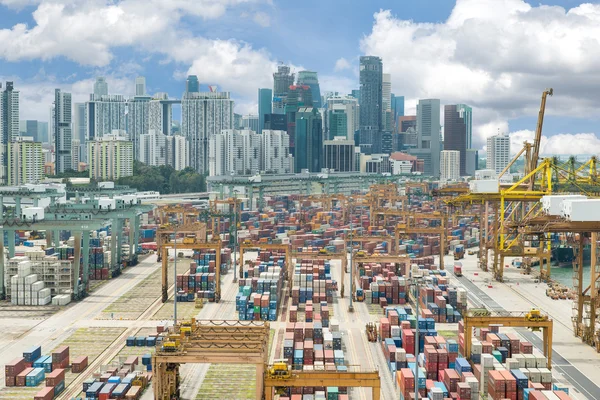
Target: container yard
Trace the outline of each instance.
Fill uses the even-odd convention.
[[[457,211],[453,206],[492,184],[480,181],[471,194],[462,187],[440,187],[428,182],[407,182],[398,184],[375,184],[358,194],[265,197],[260,205],[247,199],[214,199],[204,211],[186,203],[143,207],[122,193],[107,201],[93,200],[115,211],[113,224],[82,227],[79,223],[49,228],[15,232],[15,247],[9,234],[3,267],[4,299],[0,304],[0,325],[8,327],[0,342],[0,363],[5,367],[0,382],[0,399],[268,399],[291,400],[411,399],[600,399],[598,339],[589,305],[581,296],[558,301],[545,293],[553,285],[546,268],[527,259],[544,258],[540,242],[527,241],[521,254],[500,251],[494,244],[496,214],[482,202]],[[580,216],[585,197],[539,198],[537,218],[545,223],[582,224],[589,222]],[[60,218],[61,207],[27,211],[46,219]],[[86,212],[87,203],[74,202],[68,212]],[[582,276],[571,290],[582,294],[587,287]],[[598,242],[593,230],[586,236],[588,245]],[[533,218],[529,229],[541,229],[541,222]]]

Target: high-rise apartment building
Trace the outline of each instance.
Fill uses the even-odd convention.
[[[63,92],[59,89],[55,89],[54,109],[53,118],[53,125],[55,156],[55,174],[63,173],[67,170],[72,168],[72,103],[71,94]]]
[[[327,107],[328,110],[338,110],[345,109],[347,131],[346,138],[353,140],[355,132],[359,129],[359,121],[358,100],[350,96],[341,96],[335,95],[326,99]],[[325,125],[326,137],[331,139],[335,136],[344,136],[339,131],[334,135],[330,134],[331,126],[328,112],[325,119]]]
[[[444,150],[455,150],[460,152],[460,172],[461,176],[466,175],[466,163],[467,149],[470,149],[472,126],[472,108],[463,104],[447,105],[444,108]]]
[[[321,115],[317,108],[310,107],[300,107],[296,113],[296,121],[295,125],[296,135],[296,151],[294,155],[295,166],[294,168],[295,172],[300,172],[304,169],[308,169],[311,172],[320,172],[321,170],[323,140],[322,121]]]
[[[440,120],[440,99],[426,99],[420,100],[417,106],[417,139],[416,148],[411,148],[409,153],[416,156],[424,161],[424,175],[436,178],[440,176],[440,160],[441,142],[440,133],[441,129]]]
[[[169,99],[167,93],[156,93],[153,97],[149,104],[148,131],[153,130],[159,132],[167,136],[171,135],[171,128],[173,121],[173,116],[172,105],[175,101]]]
[[[508,135],[500,134],[487,138],[487,151],[486,168],[494,171],[499,175],[510,162],[510,139]]]
[[[460,157],[461,155],[460,151],[454,150],[443,150],[440,154],[440,180],[444,182],[451,181],[456,181],[460,179]]]
[[[8,163],[6,152],[8,151],[8,144],[19,137],[19,91],[15,90],[13,82],[7,81],[4,89],[0,94],[0,155],[1,163],[0,178],[1,182],[6,182],[6,178]],[[0,84],[0,89],[3,87]]]
[[[234,102],[230,98],[229,92],[222,92],[212,91],[210,92],[189,92],[185,94],[182,100],[182,120],[181,129],[182,135],[186,137],[189,143],[190,149],[190,161],[192,168],[201,173],[207,173],[209,168],[208,162],[209,156],[209,139],[216,134],[220,134],[222,130],[232,129],[233,125],[233,114]]]
[[[106,134],[110,134],[114,130],[127,130],[126,119],[127,102],[123,95],[106,95],[98,96],[91,93],[90,99],[86,104],[86,140],[94,140],[101,137]]]
[[[258,88],[258,110],[259,124],[258,128],[257,133],[262,133],[263,129],[265,129],[265,120],[266,116],[272,114],[272,103],[273,93],[271,89],[263,88]]]
[[[42,146],[40,142],[34,142],[32,137],[19,137],[7,144],[7,158],[8,162],[7,171],[7,185],[20,185],[30,183],[38,183],[44,179],[44,159],[42,151]]]
[[[140,136],[149,132],[149,124],[150,118],[149,114],[151,97],[144,95],[137,95],[127,102],[128,111],[126,120],[127,124],[127,133],[128,139],[132,141],[135,160],[138,160],[140,156]],[[136,81],[136,88],[137,86],[137,79]]]
[[[391,91],[392,87],[391,78],[391,74],[387,73],[383,73],[382,76],[382,123],[384,131],[392,131],[393,127],[392,100],[392,95]]]
[[[127,138],[124,131],[116,130],[112,132],[94,140],[88,141],[87,145],[89,165],[89,177],[98,181],[115,180],[124,177],[133,175],[133,145]]]
[[[145,77],[141,76],[138,76],[135,81],[135,85],[136,89],[135,90],[136,96],[146,96],[146,81]]]
[[[264,129],[261,138],[261,159],[260,170],[266,173],[279,174],[286,174],[293,173],[294,164],[293,157],[290,153],[289,148],[289,136],[284,130],[274,130]]]
[[[321,100],[321,95],[317,72],[311,71],[301,71],[298,73],[297,84],[299,86],[309,86],[311,91],[312,99],[312,106],[316,108],[321,108],[322,105]],[[311,106],[308,103],[307,106]]]
[[[227,129],[218,134],[212,136],[209,141],[210,154],[209,159],[209,176],[238,175],[251,175],[259,172],[261,163],[261,136],[253,131],[249,130],[236,131],[232,129]]]
[[[355,148],[353,140],[336,138],[332,140],[325,140],[323,143],[323,167],[338,172],[350,172],[355,171]]]
[[[78,171],[79,169],[79,165],[81,161],[81,143],[79,139],[72,139],[71,144],[71,159],[72,163],[70,168],[74,171]]]
[[[139,142],[139,161],[147,165],[156,166],[167,165],[167,144],[166,135],[159,131],[151,130],[146,134],[140,135]]]
[[[94,85],[93,94],[97,96],[107,96],[108,94],[108,84],[105,79],[104,77],[97,77]]]
[[[187,77],[186,84],[186,92],[189,93],[198,93],[200,88],[200,86],[198,78],[196,75],[190,75]]]
[[[381,58],[373,56],[360,56],[360,133],[359,140],[361,151],[366,154],[370,154],[379,152],[379,145],[381,140],[382,122],[382,112],[383,108],[382,103],[383,67]]]
[[[172,136],[166,136],[167,150],[167,164],[171,166],[176,170],[182,170],[190,166],[189,155],[189,147],[188,142],[186,138],[180,135],[174,135]]]

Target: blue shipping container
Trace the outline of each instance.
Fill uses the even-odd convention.
[[[33,346],[25,351],[24,353],[23,351],[23,359],[24,357],[26,363],[33,363],[33,362],[41,357],[41,346]]]

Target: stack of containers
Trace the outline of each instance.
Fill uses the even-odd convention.
[[[405,304],[407,300],[408,290],[406,279],[398,275],[405,275],[406,268],[402,267],[397,271],[392,264],[383,266],[377,263],[371,263],[364,266],[364,269],[359,269],[359,287],[365,291],[365,302],[369,304],[380,304],[383,308],[390,304]]]
[[[292,293],[292,305],[297,306],[305,303],[310,300],[314,303],[326,302],[329,304],[333,304],[333,284],[331,278],[331,268],[330,263],[323,260],[299,260],[294,269]]]
[[[466,291],[461,288],[451,288],[447,286],[447,278],[443,277],[437,277],[437,284],[429,284],[420,288],[418,297],[422,311],[422,315],[427,318],[432,318],[437,322],[446,322],[451,323],[461,321],[461,315],[460,311],[466,309]],[[456,304],[453,307],[452,303]]]
[[[38,368],[40,367],[36,368],[32,368],[34,369],[26,376],[25,381],[25,385],[29,387],[33,387],[37,386],[43,381],[44,381],[45,376],[45,372],[44,368]]]
[[[407,400],[413,398],[410,396],[414,395],[415,387],[415,378],[413,373],[411,369],[407,368],[400,368],[396,373],[396,382],[398,386],[400,393],[400,400]]]
[[[313,300],[306,300],[306,303],[302,306],[304,306],[304,322],[313,322],[316,324],[318,323],[327,328],[331,326],[333,332],[333,323],[330,323],[330,309],[328,304],[326,301],[322,301],[319,303],[313,304]],[[289,322],[298,322],[298,306],[292,305],[290,307],[290,311]]]
[[[10,280],[11,292],[11,303],[17,305],[46,305],[51,303],[51,290],[45,287],[44,281],[38,279],[38,275],[32,273],[32,265],[31,261],[28,260],[19,262],[18,267],[18,274],[11,276]]]
[[[60,346],[53,352],[51,358],[52,370],[57,369],[63,369],[69,366],[69,346]]]
[[[341,333],[337,332],[330,332],[328,328],[323,328],[320,324],[316,323],[287,323],[284,338],[282,356],[294,370],[315,371],[335,371],[346,372],[345,357],[342,347]],[[329,398],[341,399],[340,394],[347,394],[347,387],[301,387],[299,388],[291,388],[291,395],[293,399],[295,395],[315,395],[319,392],[327,392]]]
[[[280,298],[280,292],[282,294],[285,269],[285,258],[284,253],[275,252],[261,251],[259,254],[259,261],[256,263],[251,263],[245,273],[246,279],[239,279],[239,292],[236,296],[236,308],[239,320],[254,320],[275,321],[277,318],[278,307]]]
[[[89,263],[90,279],[95,280],[105,280],[109,279],[109,271],[105,261],[107,261],[103,247],[91,247],[89,255]]]
[[[24,357],[20,357],[11,361],[5,365],[5,383],[7,387],[16,386],[16,377],[27,368],[27,364]]]
[[[46,374],[46,387],[50,387],[53,388],[53,392],[55,397],[59,395],[63,391],[65,387],[65,369],[56,369],[50,373]]]
[[[72,366],[71,371],[74,373],[80,373],[84,371],[87,367],[88,365],[88,356],[81,356],[74,358],[72,361]]]

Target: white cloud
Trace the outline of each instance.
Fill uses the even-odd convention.
[[[270,17],[267,13],[263,12],[256,12],[253,17],[253,20],[259,25],[263,27],[269,27],[270,25]]]
[[[397,18],[389,11],[381,11],[375,14],[372,32],[361,40],[361,49],[364,54],[382,56],[385,70],[393,75],[393,93],[405,95],[407,99],[440,98],[444,104],[466,103],[474,107],[474,143],[481,148],[487,136],[507,127],[506,121],[516,117],[537,115],[542,91],[547,87],[555,88],[555,96],[548,100],[547,115],[579,116],[584,117],[597,116],[600,76],[596,73],[600,61],[600,5],[586,4],[567,10],[560,7],[543,6],[533,7],[521,0],[458,0],[447,22],[439,23],[417,23]]]
[[[577,133],[575,134],[558,134],[548,137],[543,135],[540,146],[540,154],[544,156],[563,155],[600,155],[600,139],[593,133]],[[525,141],[533,143],[535,132],[531,130],[522,130],[510,133],[511,149],[511,153],[515,154],[521,150]]]
[[[346,59],[342,57],[337,60],[335,64],[334,71],[338,72],[341,71],[349,69],[351,69],[351,65],[350,64]]]
[[[267,51],[255,48],[244,42],[234,40],[208,39],[179,28],[181,18],[185,15],[205,19],[219,18],[230,8],[242,3],[261,2],[266,0],[123,0],[27,0],[27,4],[39,3],[32,15],[34,22],[31,26],[18,24],[9,29],[0,29],[0,60],[17,61],[38,59],[47,60],[64,57],[82,65],[96,67],[100,70],[119,71],[117,79],[139,71],[139,65],[126,62],[118,66],[111,65],[117,47],[126,47],[145,55],[159,54],[158,64],[173,62],[177,70],[197,74],[202,83],[217,85],[236,94],[255,99],[257,86],[272,86],[272,76],[276,63]],[[257,23],[265,25],[269,24],[269,15],[257,11],[254,16]],[[4,4],[19,7],[25,4],[16,0],[0,0]],[[70,84],[62,84],[56,80],[52,83],[69,92]],[[36,107],[46,110],[49,103],[44,99]],[[26,85],[20,84],[23,95],[28,96]],[[35,105],[26,102],[22,110]],[[91,91],[91,85],[85,88],[86,95]]]

